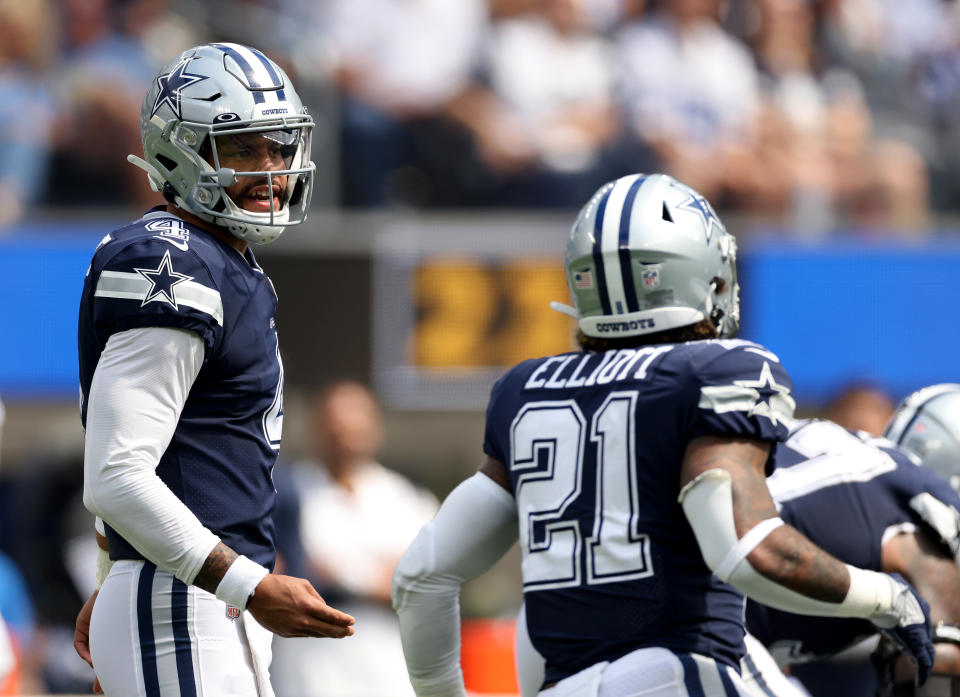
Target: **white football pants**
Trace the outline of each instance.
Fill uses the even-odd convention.
[[[748,633],[745,637],[746,653],[741,661],[741,671],[743,680],[751,697],[809,697],[807,691],[794,680],[785,675],[762,643]]]
[[[202,589],[184,584],[170,574],[142,561],[119,561],[114,564],[97,597],[91,620],[90,645],[95,671],[107,697],[274,697],[269,681],[272,633],[260,626],[248,612],[241,613]]]
[[[601,662],[560,681],[553,687],[537,692],[544,676],[544,660],[530,642],[523,605],[518,616],[515,647],[517,675],[522,697],[644,697],[754,697],[733,668],[704,656],[693,654],[677,654],[665,648],[644,648],[633,651],[612,662]]]
[[[560,681],[553,687],[540,691],[539,697],[750,697],[737,672],[728,666],[706,657],[694,654],[676,654],[664,648],[642,648],[634,651],[612,662],[602,662]]]

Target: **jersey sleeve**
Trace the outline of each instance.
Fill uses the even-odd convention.
[[[497,381],[492,388],[486,412],[485,431],[484,435],[483,450],[485,454],[509,467],[509,444],[505,442],[504,437],[509,431],[509,424],[504,423],[506,410],[503,404],[504,386],[509,377],[509,373]]]
[[[781,442],[788,437],[787,423],[794,417],[795,401],[792,395],[792,382],[787,372],[774,354],[757,345],[744,343],[735,347],[724,349],[695,370],[698,392],[691,437],[706,435],[752,438],[766,441]]]
[[[99,268],[92,299],[92,318],[102,342],[115,333],[135,328],[152,327],[171,327],[193,331],[203,339],[208,356],[219,343],[223,334],[223,305],[220,290],[209,267],[194,249],[182,250],[157,239],[141,239],[126,244],[117,251],[106,246],[98,253],[107,257]]]

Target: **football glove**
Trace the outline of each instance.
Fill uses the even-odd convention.
[[[870,618],[880,631],[904,653],[912,658],[916,664],[918,684],[922,685],[930,674],[934,661],[934,652],[928,604],[919,596],[915,589],[898,574],[888,574],[894,584],[892,610]]]

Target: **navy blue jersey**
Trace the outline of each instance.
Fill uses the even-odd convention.
[[[819,546],[846,563],[873,571],[882,571],[882,545],[890,535],[925,525],[916,507],[926,494],[960,511],[960,498],[950,485],[928,469],[915,465],[889,441],[858,436],[829,421],[801,421],[792,425],[790,438],[778,447],[776,470],[767,482],[785,522],[797,528]],[[772,609],[748,600],[747,615],[748,630],[763,643],[800,661],[836,653],[858,640],[877,631],[867,620],[803,616]]]
[[[274,558],[274,532],[271,517],[275,496],[271,475],[279,447],[282,418],[282,371],[275,325],[276,296],[271,282],[248,249],[246,256],[208,233],[158,208],[135,222],[111,233],[98,245],[85,280],[79,315],[79,356],[82,419],[86,424],[86,398],[100,356],[111,334],[134,328],[171,327],[196,332],[205,344],[204,363],[188,397],[172,439],[157,468],[157,475],[212,532],[231,548],[272,569]],[[112,559],[143,558],[129,543],[107,527]]]
[[[697,436],[714,435],[777,441],[787,437],[784,422],[792,415],[791,381],[776,357],[755,343],[717,340],[653,346],[600,353],[572,353],[527,361],[513,368],[495,385],[488,408],[484,451],[507,467],[518,508],[527,622],[532,643],[546,660],[546,681],[559,680],[601,660],[613,660],[639,647],[665,647],[679,653],[700,653],[737,668],[743,649],[743,595],[710,574],[679,502],[681,464],[687,444]]]

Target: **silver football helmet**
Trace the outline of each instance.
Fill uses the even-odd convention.
[[[160,71],[143,100],[140,119],[144,159],[131,154],[127,159],[147,172],[151,186],[175,204],[205,220],[224,227],[238,237],[258,244],[274,241],[286,227],[305,221],[312,192],[315,164],[309,159],[313,123],[286,74],[278,65],[256,49],[232,43],[214,43],[188,49]],[[233,137],[235,141],[247,134],[259,134],[275,144],[283,158],[285,168],[266,171],[237,171],[220,165],[218,142]],[[239,177],[265,178],[269,192],[269,210],[260,212],[243,209],[228,196],[226,189],[236,183]],[[274,177],[287,176],[286,193],[279,202],[274,202]]]
[[[723,337],[733,336],[739,328],[739,288],[736,271],[736,243],[702,195],[666,174],[634,174],[603,185],[580,212],[573,224],[566,248],[565,268],[568,285],[575,307],[552,302],[552,307],[577,319],[584,334],[593,337],[629,337],[690,325],[709,317]]]
[[[926,387],[913,393],[900,403],[882,435],[895,443],[917,463],[934,471],[949,481],[954,488],[960,491],[960,384],[944,383]]]

